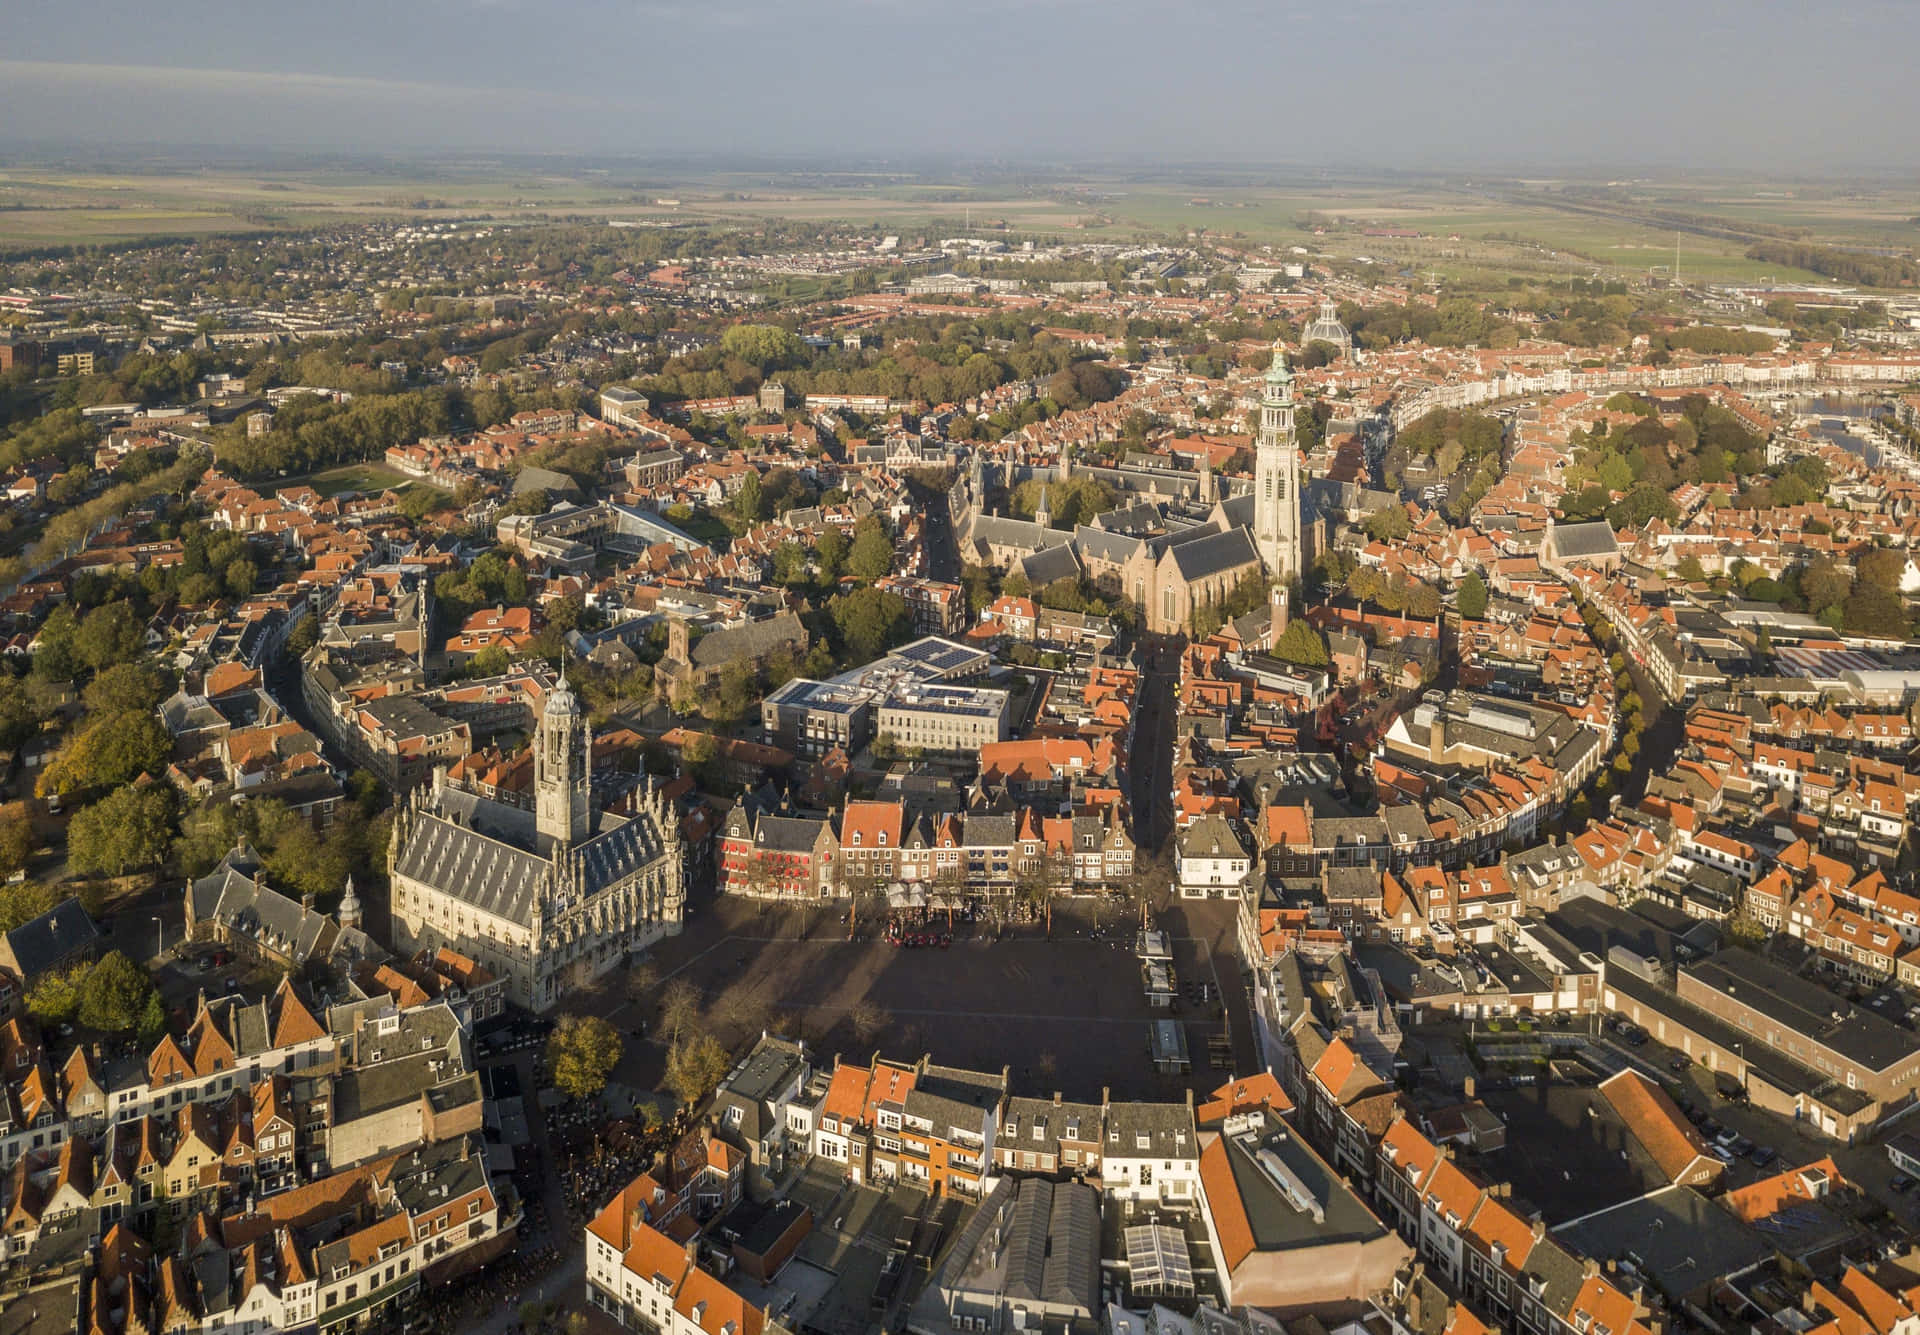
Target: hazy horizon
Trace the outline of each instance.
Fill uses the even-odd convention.
[[[1338,10],[1238,2],[1171,6],[1136,0],[977,0],[963,9],[915,0],[824,0],[803,10],[762,0],[331,0],[321,10],[205,0],[155,7],[114,0],[74,0],[14,17],[0,71],[0,144],[51,149],[272,150],[373,157],[441,153],[809,163],[930,160],[1007,165],[1090,162],[1138,165],[1569,173],[1700,168],[1799,175],[1903,174],[1920,165],[1920,91],[1909,66],[1920,37],[1920,6],[1884,0],[1832,9],[1780,3],[1459,3],[1404,6],[1358,0]]]

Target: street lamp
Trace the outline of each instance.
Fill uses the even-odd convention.
[[[156,927],[156,958],[164,957],[164,926],[162,917],[158,915],[152,915],[151,919]]]

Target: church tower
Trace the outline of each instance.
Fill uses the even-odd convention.
[[[584,841],[589,833],[590,736],[586,716],[563,679],[547,696],[535,741],[535,800],[536,826],[540,835],[559,843],[577,844]]]
[[[1047,500],[1047,487],[1043,481],[1040,492],[1037,507],[1033,516],[1033,522],[1040,527],[1045,528],[1051,527],[1051,514]]]
[[[1276,341],[1272,363],[1265,378],[1256,446],[1254,540],[1268,575],[1275,581],[1288,584],[1302,575],[1301,512],[1299,489],[1299,455],[1295,427],[1292,382],[1283,347]]]

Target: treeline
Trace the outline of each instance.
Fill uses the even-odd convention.
[[[390,446],[413,442],[423,436],[447,434],[459,426],[464,415],[457,393],[441,388],[357,398],[344,405],[313,395],[295,397],[278,410],[271,431],[259,436],[248,436],[243,425],[234,424],[216,437],[216,457],[223,468],[238,477],[251,478],[309,472],[343,464],[380,458]]]
[[[1771,351],[1776,343],[1775,337],[1768,334],[1719,326],[1703,325],[1652,335],[1651,340],[1654,349],[1682,350],[1704,355],[1751,355]]]
[[[815,352],[790,332],[775,326],[734,326],[719,343],[672,359],[661,371],[640,381],[642,392],[666,401],[751,393],[767,378],[778,378],[793,395],[820,394],[883,395],[891,399],[918,399],[934,404],[974,398],[1013,380],[1039,378],[1048,380],[1086,360],[1071,345],[1047,335],[1034,336],[1022,325],[1024,336],[1008,340],[969,321],[954,321],[932,338],[914,339],[891,335],[885,348],[855,352],[837,346]],[[1087,376],[1076,371],[1076,387]]]
[[[1436,308],[1420,304],[1364,308],[1345,302],[1339,308],[1339,316],[1363,348],[1376,349],[1416,340],[1437,346],[1494,345],[1497,336],[1501,342],[1518,341],[1515,326],[1491,313],[1484,303],[1465,297],[1441,300]]]
[[[1761,262],[1804,269],[1834,280],[1872,287],[1905,287],[1920,283],[1920,264],[1907,257],[1877,255],[1806,243],[1780,240],[1757,242],[1746,250],[1747,258]]]

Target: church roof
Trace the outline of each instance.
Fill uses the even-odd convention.
[[[698,667],[719,667],[740,659],[753,659],[767,655],[783,644],[793,643],[805,646],[808,638],[805,626],[797,615],[788,611],[766,619],[714,630],[694,641],[689,650],[689,658]]]
[[[974,517],[969,535],[973,541],[999,547],[1022,549],[1030,551],[1067,544],[1071,539],[1071,534],[1028,521],[984,514]]]
[[[1032,585],[1036,587],[1064,578],[1076,578],[1082,571],[1072,545],[1064,545],[1035,552],[1025,557],[1021,564],[1022,571]]]
[[[1145,540],[1130,535],[1081,525],[1074,531],[1074,543],[1082,553],[1096,560],[1112,564],[1123,564],[1139,550]]]
[[[1260,556],[1248,529],[1236,527],[1223,532],[1214,533],[1170,547],[1169,552],[1181,577],[1189,582],[1260,562]]]

